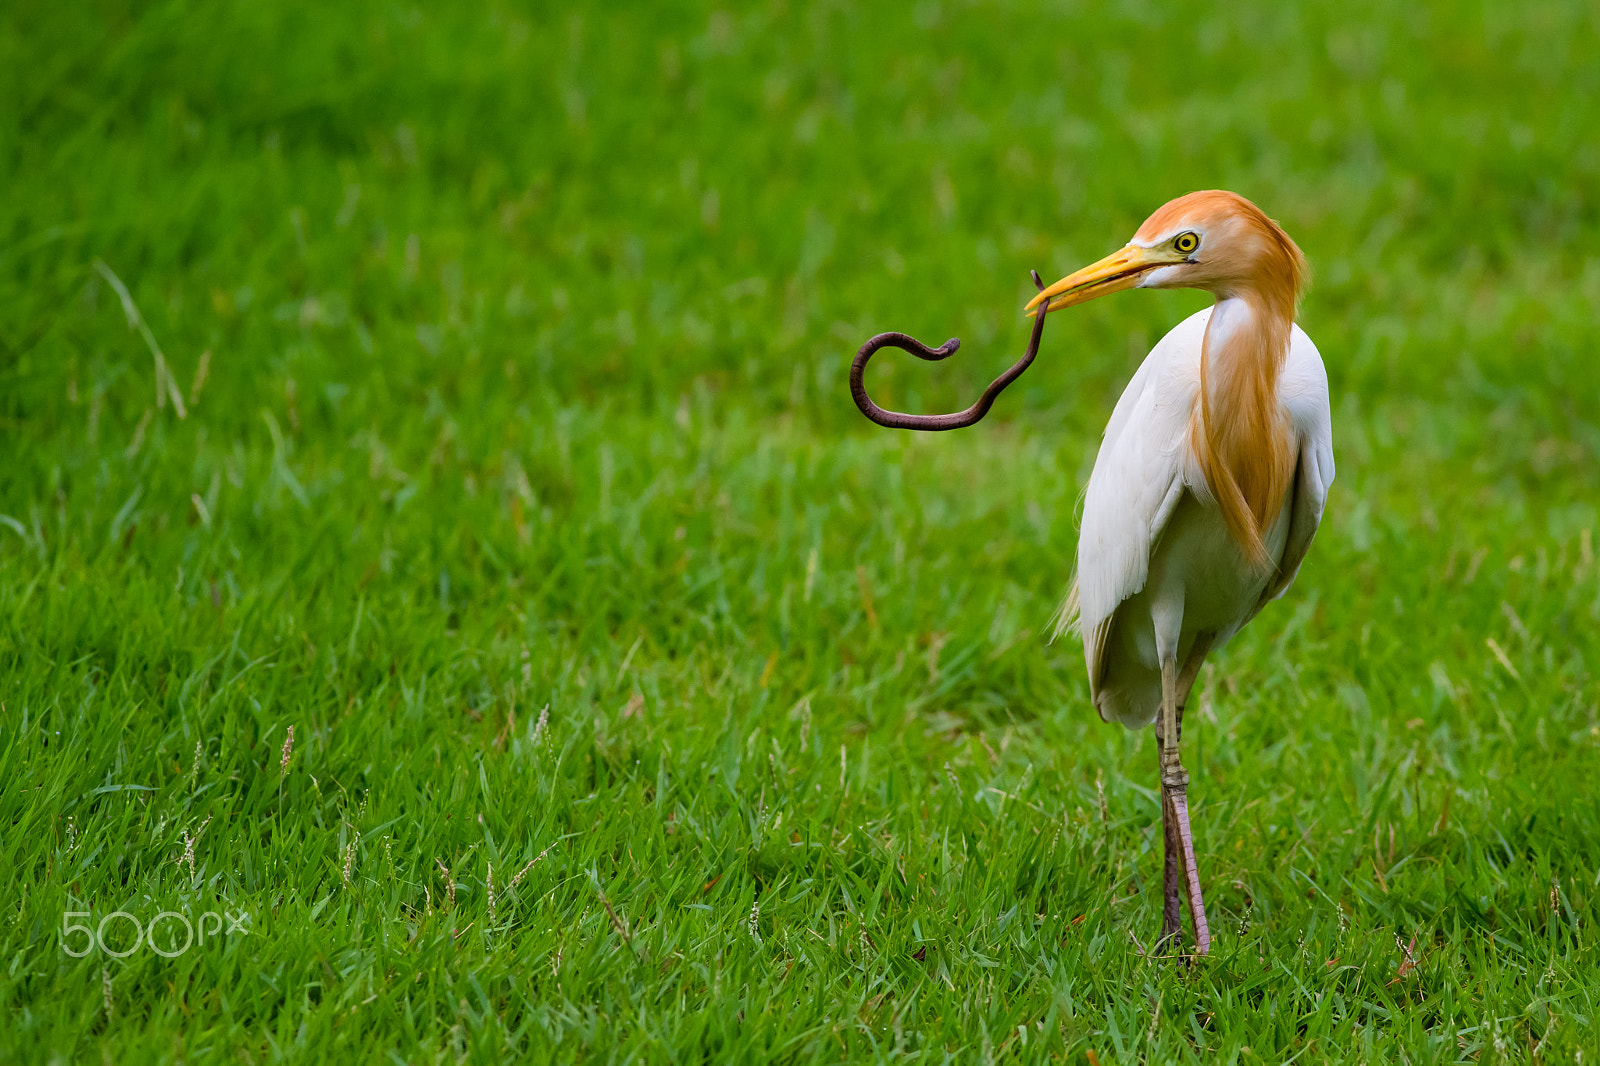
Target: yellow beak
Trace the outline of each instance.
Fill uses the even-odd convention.
[[[1034,315],[1038,306],[1048,300],[1048,311],[1054,311],[1085,302],[1104,295],[1136,286],[1149,270],[1186,261],[1185,257],[1164,249],[1149,249],[1130,244],[1099,261],[1083,268],[1047,287],[1026,305],[1029,317]]]

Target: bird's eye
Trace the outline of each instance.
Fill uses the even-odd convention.
[[[1176,251],[1186,255],[1196,250],[1200,242],[1198,235],[1192,232],[1185,232],[1173,238],[1173,246]]]

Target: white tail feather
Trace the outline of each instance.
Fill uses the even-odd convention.
[[[1050,639],[1051,644],[1064,633],[1070,631],[1076,635],[1081,633],[1081,621],[1078,584],[1074,575],[1064,599],[1051,620],[1052,631]]]

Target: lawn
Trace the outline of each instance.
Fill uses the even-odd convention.
[[[1575,1062],[1600,1050],[1600,545],[1600,16],[1593,4],[1055,4],[447,5],[17,1],[0,8],[0,1054],[8,1061],[556,1061]],[[962,407],[1023,348],[1029,268],[1051,280],[1114,249],[1162,201],[1207,186],[1237,189],[1284,223],[1316,272],[1301,318],[1329,366],[1340,477],[1301,579],[1202,674],[1185,733],[1197,846],[1216,943],[1198,965],[1158,956],[1160,840],[1154,739],[1097,720],[1076,641],[1046,639],[1074,560],[1074,513],[1105,418],[1140,357],[1202,294],[1131,292],[1050,317],[1039,362],[976,429],[927,437],[874,428],[849,402],[848,359],[877,330],[966,342],[948,364],[881,355],[870,384],[882,404],[924,412]]]

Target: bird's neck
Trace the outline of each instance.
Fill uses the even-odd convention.
[[[1278,392],[1278,381],[1287,356],[1293,322],[1294,306],[1279,307],[1255,292],[1220,295],[1207,324],[1200,365],[1201,391],[1191,423],[1191,445],[1211,493],[1233,537],[1252,561],[1269,566],[1264,546],[1265,535],[1281,509],[1294,469],[1293,437]]]

